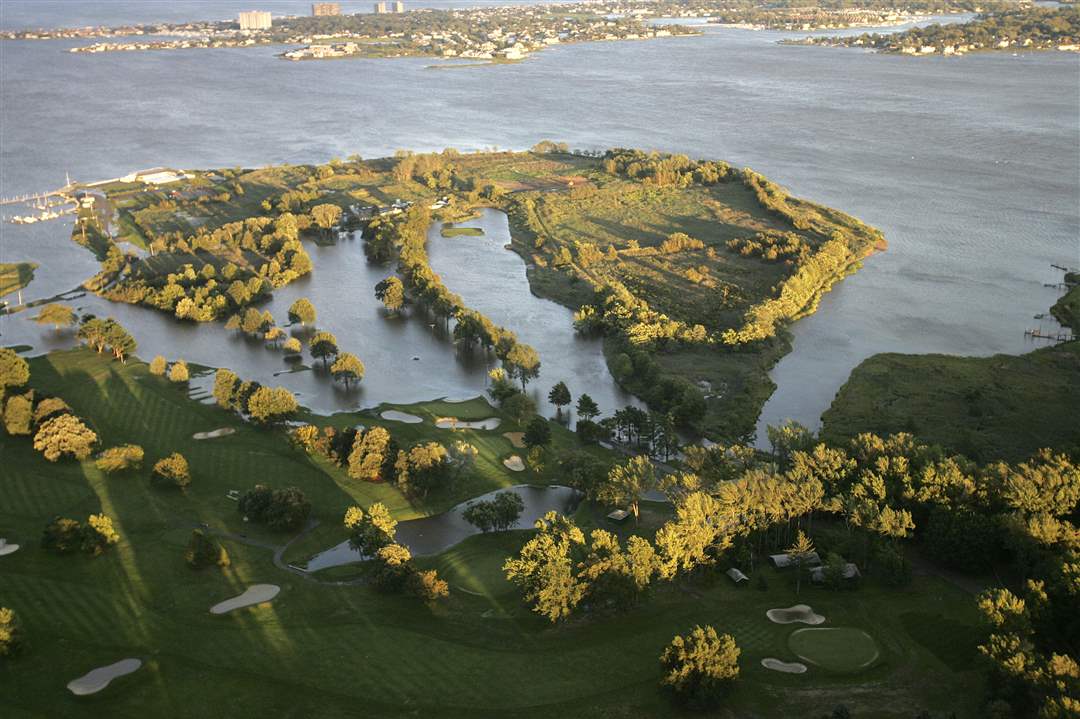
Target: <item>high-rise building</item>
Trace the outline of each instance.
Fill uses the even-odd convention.
[[[270,29],[272,25],[271,13],[267,11],[244,11],[239,13],[239,24],[241,30],[263,30]]]
[[[404,13],[404,2],[401,0],[394,0],[392,3],[392,12],[397,13]]]
[[[374,4],[374,14],[387,14],[388,10],[387,2],[380,1]]]
[[[341,14],[339,3],[333,2],[321,2],[312,4],[312,16],[337,16]]]

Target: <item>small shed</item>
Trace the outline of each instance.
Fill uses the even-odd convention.
[[[855,563],[849,562],[844,565],[841,574],[841,579],[846,580],[853,580],[859,578],[861,575]],[[812,582],[820,584],[825,582],[825,572],[826,570],[824,566],[818,566],[810,570],[810,577]]]
[[[791,567],[795,564],[789,556],[785,553],[769,555],[770,562],[778,569],[783,569]],[[821,564],[821,559],[816,551],[809,553],[802,563],[803,566],[815,566]]]
[[[737,568],[733,567],[726,571],[727,576],[729,576],[736,585],[740,585],[749,581],[749,577]]]
[[[627,519],[630,515],[630,514],[627,510],[617,509],[606,515],[608,519],[616,523],[621,523]]]

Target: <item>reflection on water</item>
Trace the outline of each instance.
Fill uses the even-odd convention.
[[[524,510],[513,528],[529,528],[549,511],[555,511],[565,515],[571,514],[576,508],[581,498],[580,493],[568,487],[556,486],[539,487],[530,485],[518,485],[485,494],[461,504],[442,514],[424,518],[400,522],[397,526],[397,542],[409,548],[413,555],[420,556],[437,554],[469,537],[481,533],[477,528],[465,521],[461,514],[471,502],[492,499],[499,491],[512,491],[524,500]],[[307,564],[307,571],[314,571],[340,565],[361,561],[364,556],[351,548],[347,541],[314,556]]]

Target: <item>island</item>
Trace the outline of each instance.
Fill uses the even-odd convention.
[[[602,334],[609,367],[618,382],[686,430],[718,440],[750,437],[762,406],[774,388],[767,371],[792,348],[787,325],[814,311],[821,295],[886,243],[880,232],[839,211],[797,198],[752,170],[679,156],[620,149],[599,153],[571,152],[556,143],[542,143],[529,152],[409,154],[377,160],[336,160],[321,166],[279,166],[260,169],[156,170],[75,191],[100,198],[81,208],[72,239],[95,251],[102,268],[84,287],[111,300],[145,305],[175,315],[179,321],[227,321],[233,326],[265,327],[252,307],[274,290],[311,271],[301,240],[327,241],[338,226],[364,229],[371,258],[385,262],[396,259],[408,299],[452,326],[458,340],[477,341],[507,358],[517,344],[512,328],[499,328],[467,308],[448,288],[427,286],[425,257],[404,256],[402,247],[421,246],[429,224],[467,217],[483,206],[499,209],[509,216],[513,248],[527,263],[531,290],[575,310],[579,332]]]
[[[788,43],[843,47],[862,47],[886,53],[921,56],[932,55],[957,56],[979,51],[1054,50],[1072,52],[1080,52],[1080,8],[1074,5],[1063,5],[1055,8],[1031,7],[984,12],[967,22],[950,24],[935,24],[890,34],[865,34],[840,37],[810,37]]]

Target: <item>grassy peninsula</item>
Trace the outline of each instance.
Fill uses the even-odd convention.
[[[13,293],[25,287],[33,280],[34,272],[37,267],[36,263],[0,263],[0,298]]]
[[[311,270],[303,242],[327,240],[338,225],[364,226],[378,215],[390,245],[400,245],[402,229],[466,217],[478,207],[497,207],[509,214],[514,249],[526,260],[532,290],[578,311],[581,332],[603,332],[609,364],[616,379],[660,412],[673,414],[679,423],[716,438],[738,438],[752,433],[760,408],[773,389],[767,370],[791,348],[785,325],[814,310],[819,296],[885,243],[878,231],[839,211],[789,196],[784,189],[749,169],[740,170],[723,163],[630,150],[573,154],[549,142],[530,152],[410,154],[375,160],[348,159],[323,165],[193,171],[171,183],[116,182],[88,189],[103,196],[94,211],[83,211],[72,238],[97,250],[103,271],[86,286],[112,300],[144,304],[191,321],[222,320],[241,312],[281,285]],[[342,210],[330,226],[315,216],[328,205]],[[403,206],[430,214],[402,221]],[[461,314],[449,298],[444,319]],[[397,252],[391,247],[378,253],[387,261]],[[127,245],[151,250],[139,257]]]

